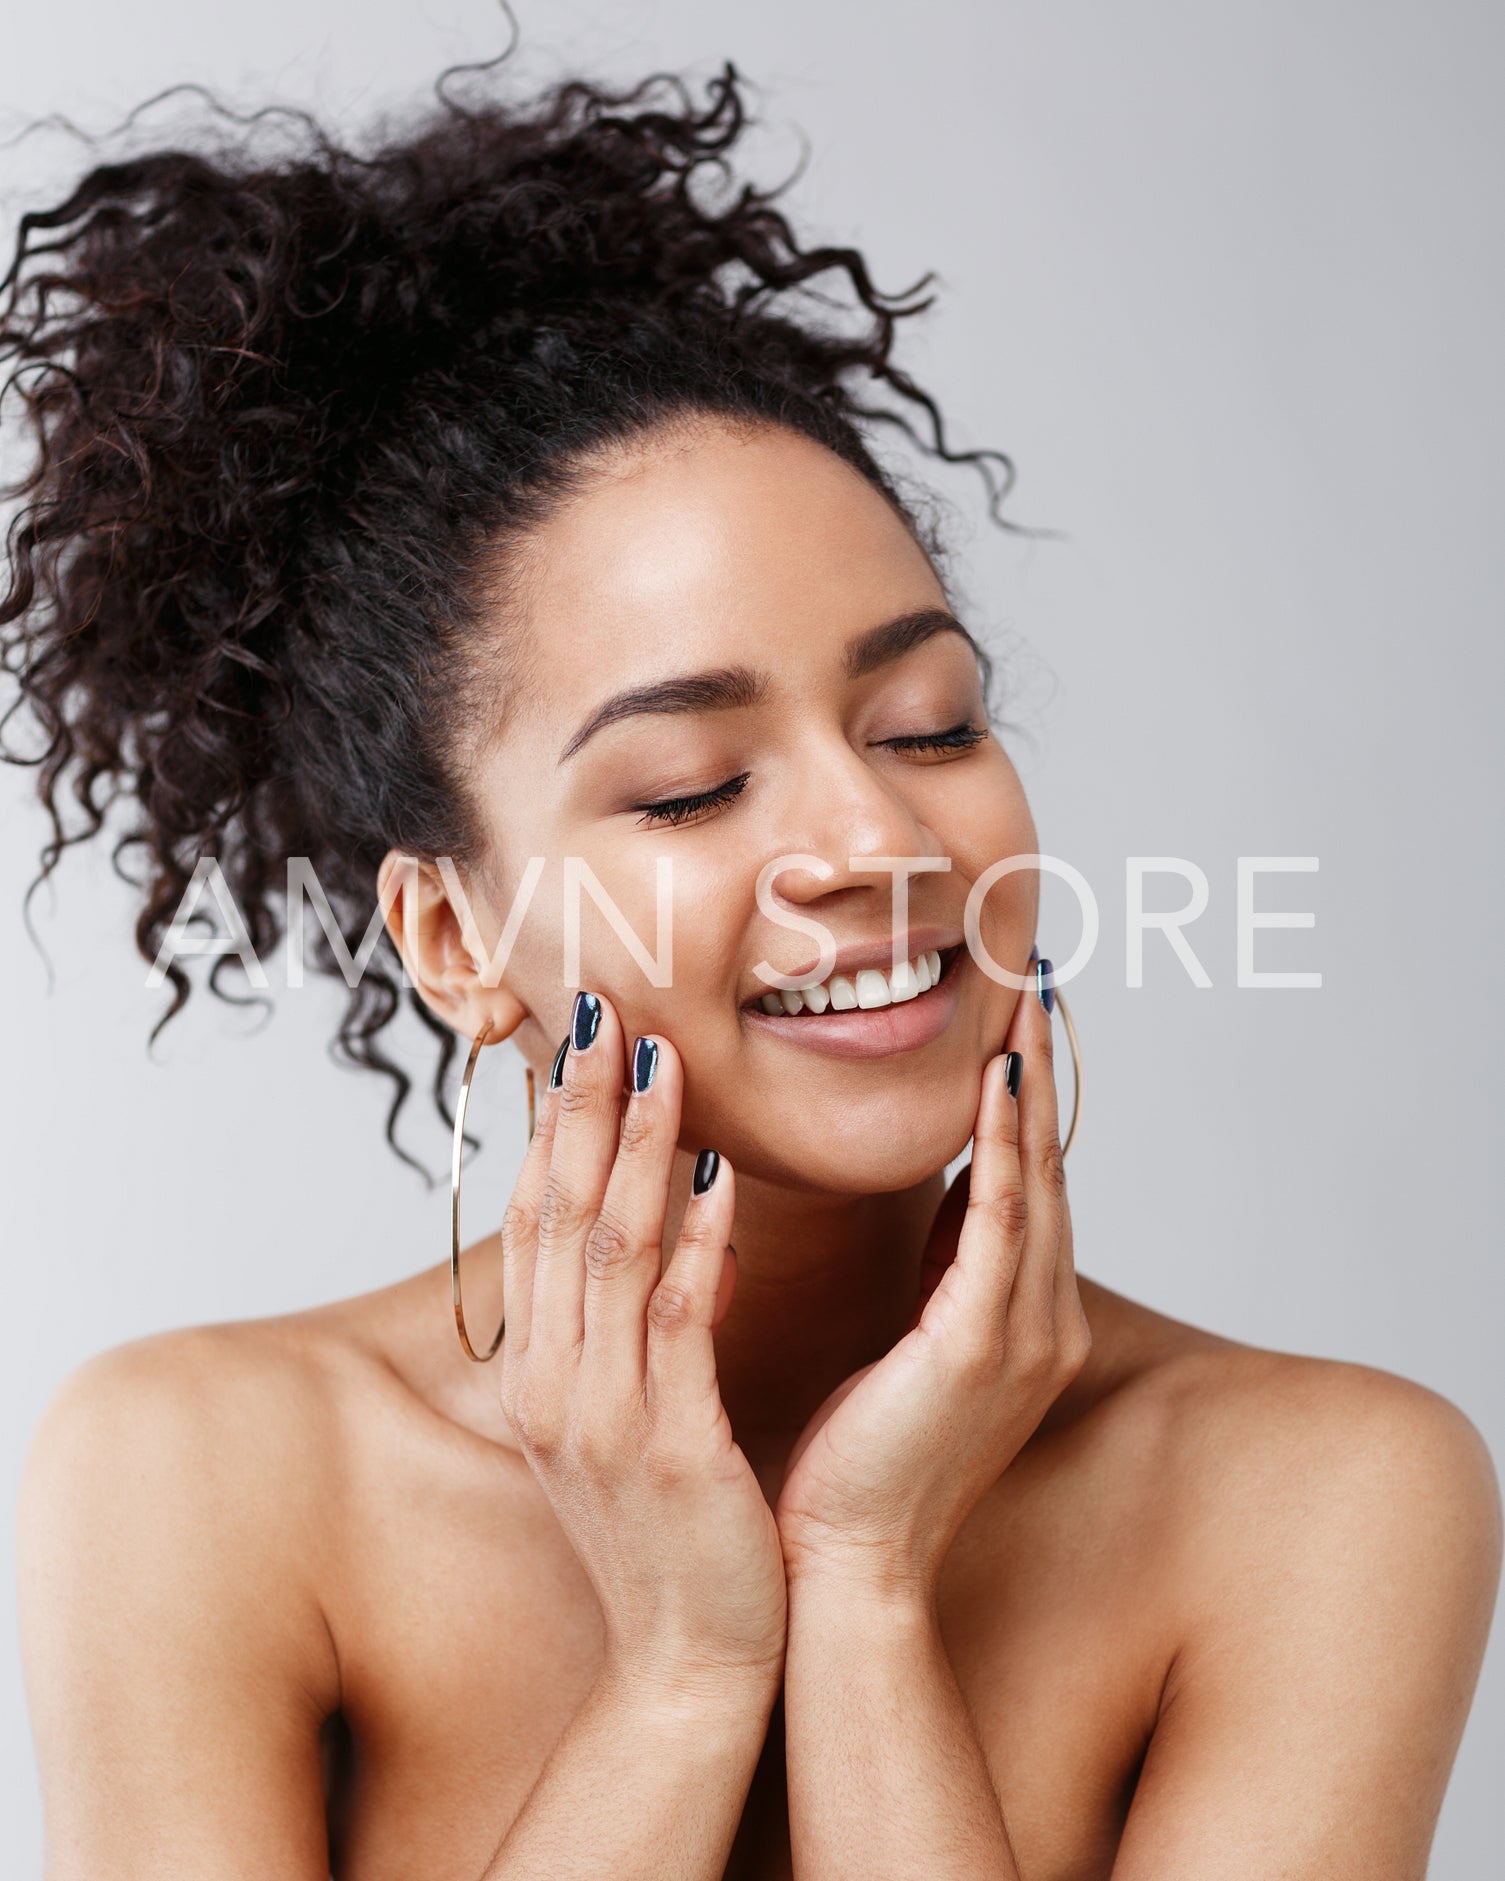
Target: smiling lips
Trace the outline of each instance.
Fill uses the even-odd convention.
[[[777,1017],[781,1012],[793,1016],[808,1008],[812,1013],[872,1009],[905,1002],[932,988],[941,978],[941,955],[936,949],[921,952],[888,971],[878,968],[860,968],[853,975],[833,974],[827,981],[796,990],[782,990],[765,994],[759,1002],[764,1011]]]
[[[769,992],[743,1010],[751,1026],[834,1057],[861,1058],[881,1056],[917,1049],[943,1032],[955,1012],[959,996],[959,947],[923,950],[895,969],[861,968],[850,974],[836,974],[820,985],[789,992]]]

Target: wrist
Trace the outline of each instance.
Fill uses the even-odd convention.
[[[927,1568],[904,1566],[893,1560],[876,1560],[867,1556],[848,1557],[837,1553],[803,1559],[788,1576],[789,1624],[792,1633],[796,1625],[817,1621],[822,1627],[855,1629],[867,1636],[880,1629],[906,1630],[933,1625],[937,1617],[937,1577]]]
[[[927,1553],[892,1540],[885,1543],[840,1536],[829,1531],[814,1537],[785,1531],[782,1535],[787,1590],[791,1611],[797,1597],[806,1605],[836,1603],[846,1598],[860,1605],[924,1611],[934,1606],[939,1579],[939,1563]]]
[[[607,1652],[594,1688],[602,1699],[667,1732],[721,1730],[733,1734],[756,1721],[760,1730],[765,1729],[782,1683],[782,1663],[730,1665],[658,1655]]]

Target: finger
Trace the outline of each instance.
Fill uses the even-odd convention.
[[[944,1195],[931,1227],[922,1258],[917,1304],[906,1330],[912,1330],[923,1314],[926,1303],[955,1259],[960,1231],[969,1197],[971,1168],[970,1160],[960,1171]]]
[[[502,1222],[503,1268],[503,1294],[506,1329],[502,1352],[504,1372],[510,1358],[519,1359],[526,1353],[531,1322],[533,1281],[537,1250],[538,1209],[548,1168],[558,1108],[557,1094],[546,1087],[537,1103],[534,1128]],[[560,1064],[568,1041],[566,1036],[555,1062]]]
[[[634,1089],[626,1101],[616,1154],[599,1213],[586,1238],[583,1363],[615,1402],[642,1400],[646,1362],[645,1309],[661,1275],[664,1222],[679,1128],[683,1073],[678,1054],[666,1038],[651,1036],[635,1041],[632,1062],[649,1079],[645,1089]]]
[[[735,1182],[730,1164],[717,1156],[711,1184],[687,1204],[671,1259],[648,1301],[646,1386],[652,1418],[670,1429],[693,1429],[720,1406],[712,1328],[733,1283],[725,1282],[724,1269],[736,1259],[728,1253],[735,1206]],[[697,1160],[697,1170],[716,1152],[703,1150]]]
[[[967,1202],[957,1242],[957,1253],[934,1297],[957,1297],[975,1334],[986,1342],[988,1355],[1000,1357],[1013,1285],[1026,1240],[1027,1210],[1018,1144],[1018,1105],[1007,1084],[1011,1053],[1004,1050],[984,1066],[974,1137]]]
[[[550,1159],[539,1204],[538,1248],[533,1285],[529,1349],[539,1350],[547,1363],[578,1362],[583,1341],[584,1253],[585,1238],[598,1213],[617,1148],[623,1079],[622,1031],[615,1010],[604,997],[584,991],[577,995],[571,1023],[571,1042],[557,1099]]]
[[[1015,1285],[1015,1299],[1019,1308],[1045,1322],[1052,1316],[1059,1282],[1064,1208],[1064,1171],[1060,1147],[1058,1107],[1054,1071],[1054,1040],[1052,1020],[1034,989],[1022,993],[1011,1034],[1024,1059],[1019,1095],[1019,1145],[1029,1229]],[[1044,959],[1038,966],[1049,982],[1050,961]]]
[[[1061,1213],[1062,1227],[1055,1272],[1054,1293],[1058,1306],[1070,1299],[1080,1305],[1074,1257],[1074,1239],[1069,1198],[1063,1193]]]

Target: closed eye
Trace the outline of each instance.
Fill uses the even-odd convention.
[[[745,772],[708,791],[692,795],[662,800],[655,803],[633,806],[642,812],[638,822],[645,827],[681,824],[707,810],[718,808],[734,800],[750,781],[751,773]]]
[[[708,791],[632,806],[640,812],[639,825],[646,827],[679,825],[732,802],[744,791],[751,778],[751,772],[743,772]],[[957,751],[969,749],[988,737],[989,732],[965,722],[936,733],[904,735],[876,742],[883,748],[906,752],[929,751]]]
[[[988,730],[975,728],[965,721],[944,731],[935,733],[900,736],[878,742],[885,748],[904,751],[917,750],[966,750],[988,737]]]

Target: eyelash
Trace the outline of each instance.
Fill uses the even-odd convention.
[[[707,792],[634,807],[641,811],[640,823],[650,827],[678,825],[706,810],[723,807],[741,794],[752,774],[743,772]],[[937,733],[900,736],[881,742],[884,748],[907,751],[932,750],[967,750],[989,736],[987,731],[962,723]]]

